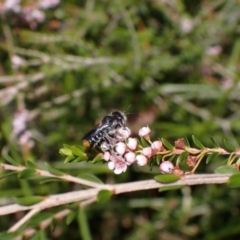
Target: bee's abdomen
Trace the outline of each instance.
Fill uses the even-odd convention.
[[[87,138],[83,139],[83,146],[86,148],[93,148],[97,146],[100,146],[103,140],[103,134],[104,136],[103,132],[99,131],[98,133],[92,135]]]

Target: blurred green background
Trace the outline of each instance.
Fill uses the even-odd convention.
[[[185,0],[136,0],[42,1],[20,1],[1,1],[0,6],[1,23],[0,38],[0,117],[1,124],[0,145],[3,152],[7,150],[14,160],[24,165],[27,160],[33,161],[42,169],[46,161],[61,170],[76,176],[83,172],[87,172],[95,174],[106,183],[127,182],[153,178],[153,173],[158,172],[157,167],[151,172],[149,167],[142,168],[132,165],[126,173],[116,176],[103,164],[71,163],[63,164],[64,158],[58,154],[62,144],[80,145],[82,136],[95,125],[97,121],[114,109],[123,111],[129,107],[128,112],[139,113],[141,117],[129,116],[129,125],[135,137],[139,128],[147,125],[151,126],[153,140],[163,136],[172,143],[180,137],[195,135],[205,145],[211,147],[211,136],[221,145],[224,138],[238,147],[240,126],[239,122],[240,110],[239,106],[240,94],[239,70],[240,42],[240,2],[236,0],[229,1]],[[79,212],[78,216],[68,226],[64,220],[54,223],[54,228],[39,231],[35,239],[129,239],[161,239],[174,240],[197,239],[240,239],[239,217],[240,193],[238,189],[230,189],[222,185],[216,185],[190,187],[163,193],[153,190],[125,194],[113,197],[107,204],[101,205],[94,204]],[[0,180],[0,205],[10,204],[15,196],[46,195],[81,189],[76,184],[64,182],[54,182],[40,185],[38,181],[19,180],[15,175]],[[13,123],[17,113],[22,113],[23,109],[28,110],[28,124],[22,128],[30,133],[25,142],[18,137],[23,133],[14,134]],[[1,217],[0,231],[5,231],[23,216],[23,212]],[[221,165],[221,158],[206,166],[204,162],[197,172],[212,173],[216,166]],[[44,211],[44,214],[52,214],[66,207],[64,206]],[[37,226],[40,220],[33,219],[27,226]]]

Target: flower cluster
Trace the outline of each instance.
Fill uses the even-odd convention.
[[[24,2],[24,4],[21,4],[21,0],[5,0],[5,2],[1,2],[0,5],[0,14],[4,14],[8,12],[12,12],[20,16],[23,20],[27,22],[32,29],[35,29],[38,24],[44,22],[44,21],[46,17],[44,11],[45,10],[56,7],[60,2],[60,0],[39,0],[34,3],[29,1],[30,2]]]
[[[109,169],[114,170],[114,174],[120,174],[126,171],[128,166],[136,163],[140,166],[147,166],[149,159],[153,157],[159,151],[163,150],[163,146],[161,141],[156,141],[152,143],[150,141],[150,133],[151,131],[149,127],[144,127],[139,130],[139,136],[147,140],[151,146],[145,147],[140,146],[136,138],[129,137],[131,133],[130,129],[126,127],[119,129],[116,135],[116,139],[119,139],[113,147],[113,151],[105,151],[103,157],[104,161],[108,161],[108,165]]]

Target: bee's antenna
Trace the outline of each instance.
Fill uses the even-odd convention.
[[[128,113],[125,115],[135,115],[139,117],[141,117],[141,115],[137,113]]]
[[[132,106],[130,105],[125,109],[124,113]]]

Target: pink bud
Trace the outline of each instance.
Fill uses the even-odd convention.
[[[149,158],[151,158],[152,154],[152,148],[150,147],[146,147],[142,149],[142,154]]]
[[[142,127],[139,131],[139,136],[145,138],[146,140],[150,140],[150,133],[151,131],[149,127],[148,126],[146,127]]]
[[[141,154],[139,155],[137,155],[136,158],[137,164],[140,166],[146,166],[148,162],[148,159],[146,158],[147,157]]]
[[[136,160],[136,154],[133,152],[129,152],[127,153],[126,153],[124,157],[125,157],[125,161],[126,160],[128,164],[133,164]]]
[[[110,159],[110,153],[108,152],[104,152],[103,158],[105,161],[109,161]]]
[[[172,173],[172,172],[174,168],[174,164],[173,166],[172,162],[168,161],[163,161],[160,165],[159,167],[161,172],[165,174],[167,174]]]
[[[136,138],[128,138],[128,140],[127,145],[129,149],[134,150],[137,148],[138,143]]]
[[[159,152],[163,150],[163,145],[161,141],[154,141],[151,145],[152,148],[154,152]]]
[[[123,155],[125,153],[126,149],[126,144],[122,142],[118,142],[115,147],[116,151],[118,154]]]

